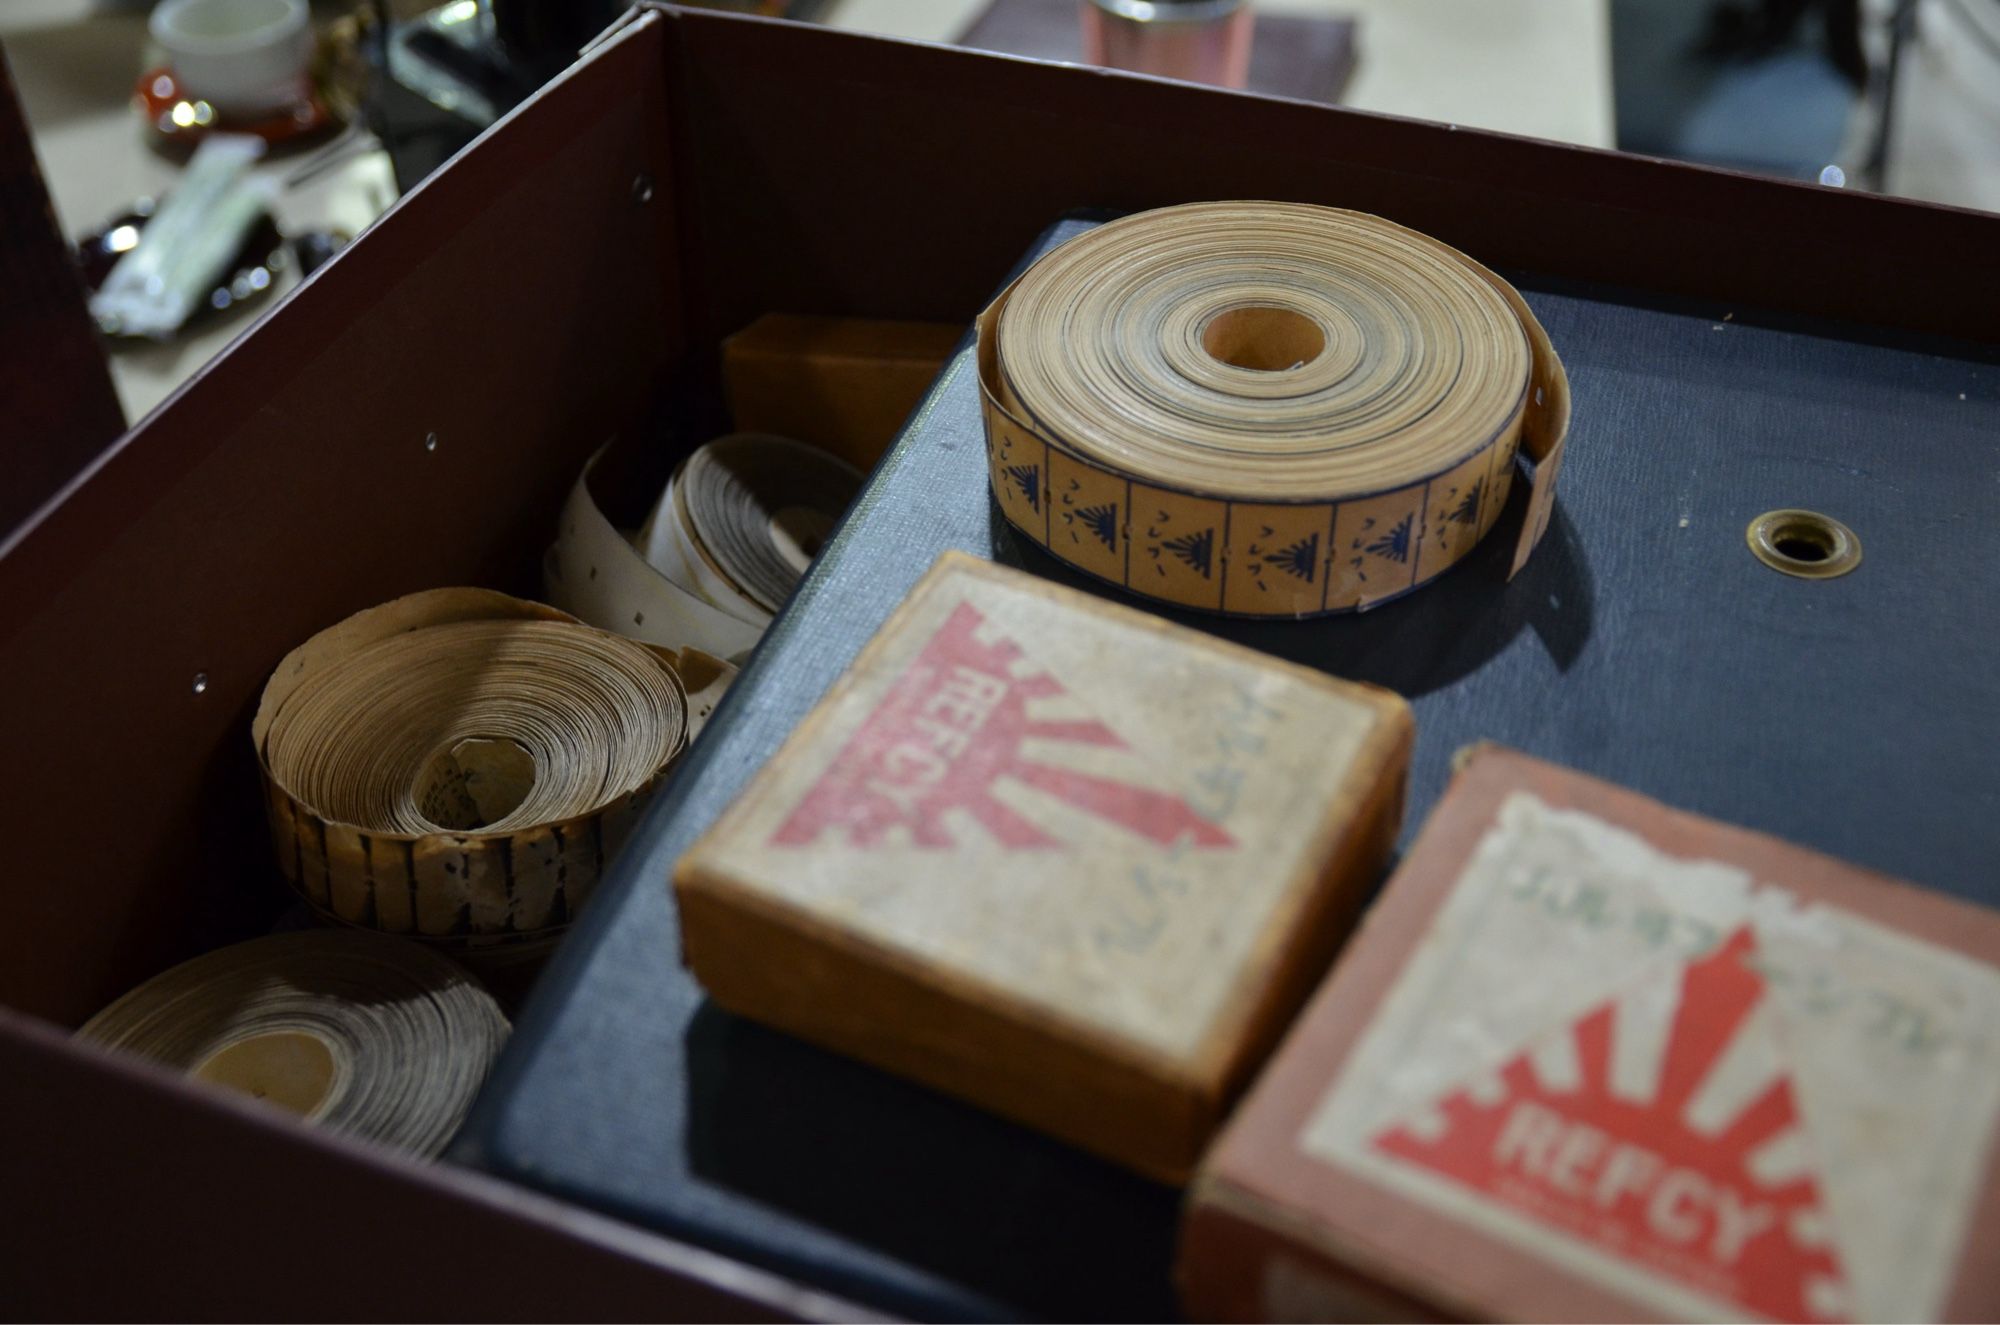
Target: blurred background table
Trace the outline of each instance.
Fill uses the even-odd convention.
[[[1359,58],[1339,102],[1353,108],[1461,124],[1597,147],[1615,147],[1609,0],[1254,0],[1258,14],[1353,19]],[[833,25],[874,33],[934,41],[954,42],[985,8],[988,0],[841,0],[828,14]]]
[[[99,0],[5,0],[0,3],[0,47],[4,47],[61,229],[72,241],[114,218],[142,196],[162,197],[180,176],[180,162],[155,150],[131,105],[136,79],[149,67],[148,4],[107,4]],[[315,176],[280,193],[274,204],[275,219],[288,234],[312,228],[358,233],[385,211],[398,195],[386,154],[378,150],[348,151]],[[276,301],[269,300],[204,322],[199,329],[171,343],[119,345],[110,351],[111,372],[128,424],[135,423],[253,322],[257,312]],[[324,140],[297,152],[275,155],[257,168],[262,173],[291,176],[328,149],[338,152],[356,144]],[[295,270],[277,277],[278,294],[298,281]]]
[[[1811,180],[1828,164],[1843,164],[1848,184],[1963,205],[2000,209],[2000,0],[1857,0],[1868,67],[1864,86],[1832,69],[1822,24],[1842,0],[1253,0],[1261,16],[1351,21],[1351,62],[1329,57],[1325,92],[1303,92],[1362,110],[1434,120],[1601,148],[1619,148]],[[146,0],[0,0],[0,34],[62,232],[74,241],[144,197],[170,189],[181,165],[154,149],[130,104],[135,79],[150,63]],[[311,228],[357,234],[392,205],[400,185],[388,155],[361,130],[345,141],[275,155],[260,170],[294,176],[323,151],[337,159],[279,196],[275,217],[288,234]],[[117,345],[110,353],[111,371],[128,423],[138,420],[274,301],[218,315],[172,345]],[[937,42],[961,41],[989,0],[816,0],[809,15],[838,28]],[[1722,54],[1704,48],[1722,27],[1770,22],[1775,13],[1791,16],[1781,39]],[[355,0],[314,0],[314,16],[322,24],[355,10]],[[1897,69],[1895,133],[1880,132],[1890,68]],[[1909,18],[1899,58],[1890,58],[1888,36],[1897,12]],[[432,8],[431,0],[390,0],[402,19]],[[1861,172],[1887,138],[1891,147],[1879,177]],[[477,12],[483,0],[457,0],[445,9]],[[279,294],[299,278],[289,271],[279,278]]]

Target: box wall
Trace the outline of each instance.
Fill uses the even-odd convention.
[[[1204,199],[1273,198],[1374,211],[1458,246],[1483,262],[1701,301],[1716,316],[1764,308],[2000,342],[1987,291],[2000,286],[1999,216],[1324,106],[816,29],[670,9],[682,168],[693,205],[687,232],[704,257],[694,281],[702,341],[728,334],[769,310],[965,322],[990,296],[992,283],[1051,221],[1076,208],[1136,209]]]
[[[297,641],[359,608],[423,587],[459,583],[529,586],[581,460],[637,412],[682,348],[658,24],[643,24],[551,88],[427,183],[126,438],[0,552],[0,590],[12,609],[0,627],[0,722],[12,737],[0,789],[19,816],[0,899],[12,921],[0,934],[0,1004],[73,1025],[134,983],[194,951],[247,934],[285,899],[269,859],[247,726],[267,672]],[[660,182],[642,204],[633,185],[642,174]]]

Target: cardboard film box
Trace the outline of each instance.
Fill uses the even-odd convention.
[[[1990,1254],[2000,1197],[1991,1142],[2000,1086],[2000,916],[1493,746],[1471,756],[1376,906],[1203,1165],[1191,1196],[1178,1277],[1192,1318],[1291,1320],[1416,1314],[1488,1319],[1991,1320],[2000,1309],[2000,1259]]]
[[[1184,1181],[1224,1112],[1325,966],[1398,831],[1412,727],[1406,704],[1387,692],[1330,678],[1011,569],[948,552],[722,819],[681,861],[676,874],[686,960],[722,1006],[973,1101],[1167,1181]]]

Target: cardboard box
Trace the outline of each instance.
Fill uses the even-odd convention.
[[[1987,1253],[2000,1202],[1993,1134],[2000,1104],[2000,916],[1496,747],[1473,754],[1348,950],[1204,1164],[1191,1199],[1178,1274],[1193,1319],[1308,1319],[1409,1310],[1473,1319],[1990,1320],[2000,1308],[2000,1263]]]
[[[1998,407],[1974,358],[1995,343],[2000,217],[1436,125],[780,23],[647,7],[435,174],[93,463],[0,546],[0,718],[11,741],[0,789],[14,814],[0,951],[0,1126],[32,1141],[8,1157],[7,1303],[23,1316],[298,1315],[301,1283],[326,1316],[854,1314],[740,1261],[917,1315],[1160,1315],[1171,1212],[1159,1189],[938,1096],[714,1014],[679,965],[665,871],[844,666],[927,562],[858,557],[802,591],[820,610],[776,624],[744,689],[609,874],[527,1008],[452,1162],[416,1166],[67,1039],[64,1030],[179,959],[262,931],[288,902],[260,826],[248,722],[268,671],[302,638],[360,608],[444,583],[532,592],[564,495],[607,437],[631,439],[661,393],[694,415],[657,457],[660,482],[692,441],[727,430],[718,371],[722,338],[772,311],[967,324],[1038,235],[1069,210],[1264,196],[1362,208],[1413,226],[1572,299],[1572,345],[1594,347],[1577,399],[1623,478],[1594,488],[1580,436],[1538,579],[1503,597],[1479,592],[1476,566],[1435,585],[1432,604],[1347,622],[1337,648],[1288,625],[1254,637],[1267,647],[1379,674],[1406,648],[1427,733],[1511,723],[1519,738],[1716,797],[1711,806],[1853,857],[1986,897],[1996,823],[1974,816],[1988,742],[1966,715],[1993,673],[1964,575],[1994,564],[1974,479]],[[857,511],[875,537],[991,552],[976,401],[949,380],[924,455]],[[1868,541],[1868,565],[1840,582],[1801,585],[1748,560],[1740,527],[1761,508],[1824,503]],[[1757,690],[1761,721],[1737,721],[1693,669],[1660,669],[1661,626],[1718,620],[1744,647],[1709,655],[1716,670],[1783,681]],[[1628,680],[1661,673],[1652,705],[1607,701],[1602,669]],[[1844,697],[1817,728],[1786,722],[1784,694]],[[1851,758],[1854,749],[1897,751],[1895,778]],[[1424,806],[1443,779],[1427,770],[1412,786]],[[329,1247],[367,1274],[327,1274]]]
[[[723,377],[730,410],[737,430],[772,433],[817,445],[867,473],[875,464],[929,388],[965,330],[961,325],[771,314],[723,341]]]
[[[1399,829],[1412,728],[1407,704],[1390,692],[1336,680],[985,561],[946,553],[824,700],[675,873],[685,955],[695,975],[721,1005],[961,1096],[1167,1181],[1184,1180],[1224,1111],[1325,965]]]

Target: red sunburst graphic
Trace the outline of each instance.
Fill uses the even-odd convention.
[[[1596,1007],[1571,1026],[1576,1078],[1552,1088],[1536,1070],[1531,1052],[1516,1054],[1490,1082],[1449,1093],[1424,1120],[1395,1125],[1374,1138],[1375,1149],[1425,1167],[1640,1267],[1761,1315],[1798,1322],[1844,1319],[1852,1306],[1811,1172],[1761,1181],[1753,1158],[1800,1127],[1790,1077],[1783,1071],[1730,1117],[1696,1127],[1688,1108],[1767,993],[1764,979],[1745,962],[1755,945],[1746,927],[1707,957],[1684,967],[1679,1001],[1651,1095],[1638,1101],[1612,1091],[1610,1077],[1617,1022],[1615,1000]]]
[[[960,603],[773,836],[775,846],[806,846],[835,829],[856,846],[876,845],[893,829],[906,829],[913,845],[939,849],[957,844],[942,819],[947,810],[964,809],[1006,849],[1060,847],[1062,842],[993,796],[995,783],[1009,778],[1164,845],[1182,841],[1209,848],[1234,846],[1231,836],[1172,794],[1029,759],[1021,748],[1030,739],[1061,741],[1087,747],[1129,749],[1119,736],[1099,721],[1045,721],[1028,717],[1028,704],[1068,693],[1052,675],[1019,667],[1022,649],[989,628],[985,616],[969,603]]]

